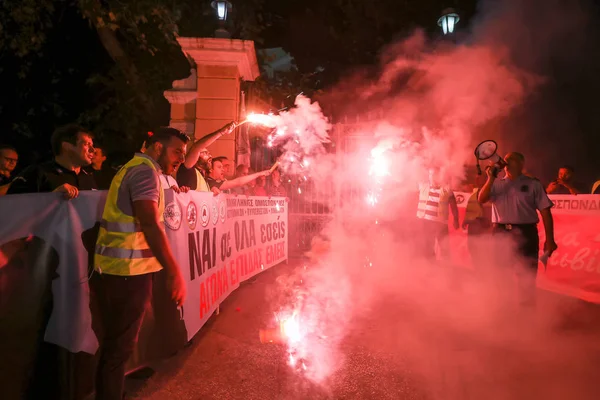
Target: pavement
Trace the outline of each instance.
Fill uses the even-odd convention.
[[[545,306],[553,308],[552,318],[544,320],[541,325],[528,314],[504,314],[502,318],[489,320],[489,325],[473,324],[476,298],[466,295],[459,300],[434,302],[423,293],[412,292],[409,297],[383,293],[348,320],[328,362],[337,366],[326,380],[315,382],[300,368],[288,366],[289,353],[283,344],[260,344],[258,332],[273,320],[273,293],[280,280],[292,278],[302,265],[296,261],[264,272],[232,293],[221,306],[219,315],[214,315],[187,347],[174,356],[151,366],[155,373],[145,380],[128,378],[126,383],[127,397],[133,399],[443,399],[544,399],[597,400],[600,396],[600,321],[598,307],[546,293],[542,295]],[[525,333],[523,326],[540,326]],[[307,361],[308,368],[319,368],[318,364]],[[439,293],[447,289],[435,288]]]

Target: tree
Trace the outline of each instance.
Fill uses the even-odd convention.
[[[0,80],[8,95],[0,102],[1,128],[10,141],[24,148],[43,151],[48,149],[48,136],[55,126],[69,122],[78,121],[94,131],[109,149],[131,151],[138,147],[143,134],[157,125],[168,123],[168,103],[163,96],[163,91],[171,87],[172,81],[188,77],[190,66],[176,41],[177,35],[198,36],[210,36],[216,27],[216,19],[208,1],[140,0],[121,1],[117,0],[23,0],[19,2],[3,2],[0,6],[0,56],[3,60],[3,66],[0,70]],[[254,38],[261,30],[259,10],[263,0],[251,0],[238,7],[231,27],[238,35]],[[248,14],[251,18],[241,18],[240,13]]]

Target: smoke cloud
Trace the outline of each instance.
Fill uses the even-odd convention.
[[[317,104],[300,97],[294,110],[282,114],[277,128],[301,132],[283,143],[286,173],[308,175],[315,190],[303,194],[305,201],[323,201],[332,212],[331,220],[314,240],[305,264],[292,278],[280,281],[272,295],[286,315],[298,315],[298,338],[287,346],[293,365],[304,378],[335,391],[335,378],[344,373],[348,340],[358,340],[370,349],[406,356],[433,398],[448,399],[481,398],[591,398],[592,386],[582,375],[565,374],[563,365],[586,365],[586,346],[553,329],[561,310],[549,299],[531,311],[517,307],[512,276],[520,260],[513,253],[514,243],[499,243],[497,238],[482,237],[478,246],[488,250],[488,257],[469,271],[452,266],[440,249],[449,243],[439,243],[437,262],[424,258],[418,251],[424,235],[415,217],[418,185],[429,180],[429,172],[458,191],[465,176],[465,166],[474,164],[473,148],[482,139],[493,138],[499,142],[501,151],[517,150],[527,139],[524,129],[506,130],[516,121],[523,121],[523,111],[541,103],[544,113],[548,102],[536,102],[555,82],[548,65],[556,52],[554,44],[570,36],[573,41],[583,37],[572,33],[588,19],[580,4],[560,1],[484,1],[468,35],[456,44],[432,41],[421,31],[382,50],[377,78],[366,80],[364,74],[348,77],[332,96],[336,107],[352,119],[357,114],[379,116],[345,130],[333,129]],[[508,257],[499,266],[492,250],[500,247]],[[334,139],[338,154],[327,153],[322,146]],[[330,188],[337,188],[337,195],[323,198]],[[527,129],[537,124],[527,119]],[[282,301],[280,293],[291,294]],[[583,48],[577,42],[570,49]],[[566,121],[557,113],[556,121]]]

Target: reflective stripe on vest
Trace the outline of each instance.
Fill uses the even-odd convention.
[[[444,187],[433,188],[428,184],[421,184],[420,187],[419,201],[417,209],[417,217],[419,218],[437,222],[446,223],[448,222],[448,203],[450,195],[450,190]]]
[[[154,164],[150,159],[136,155],[117,172],[111,184],[107,197],[95,250],[94,263],[95,269],[102,273],[125,276],[137,275],[160,271],[162,267],[150,249],[138,221],[132,216],[124,214],[119,208],[117,203],[120,186],[129,169],[143,164],[149,166],[156,172],[159,185],[159,200],[158,204],[159,220],[163,222],[164,204],[164,195],[157,170]]]
[[[135,250],[120,248],[101,246],[96,246],[96,254],[108,257],[128,259],[135,259],[148,258],[153,257],[153,252],[149,249],[139,250]]]
[[[208,185],[200,171],[196,168],[195,167],[196,177],[196,191],[205,192],[209,192],[210,190],[209,185]]]

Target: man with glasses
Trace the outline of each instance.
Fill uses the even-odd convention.
[[[15,148],[5,145],[0,145],[0,186],[7,184],[11,182],[11,175],[16,167],[18,160],[18,154]]]

